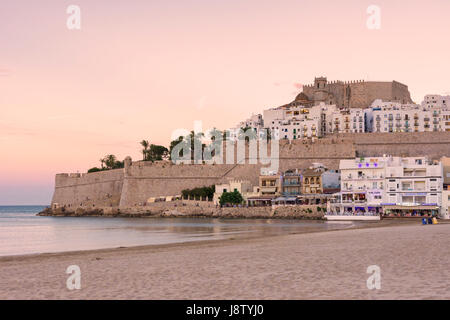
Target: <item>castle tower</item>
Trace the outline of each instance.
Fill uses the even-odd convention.
[[[327,78],[325,77],[316,77],[314,81],[314,85],[315,89],[325,89],[327,84]]]

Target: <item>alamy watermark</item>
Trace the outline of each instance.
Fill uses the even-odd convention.
[[[370,290],[375,290],[373,289],[380,290],[381,288],[381,270],[379,266],[375,265],[370,265],[372,266],[368,266],[366,272],[371,275],[369,277],[366,282],[367,288]]]
[[[66,281],[66,286],[68,290],[80,290],[81,288],[81,270],[79,266],[77,265],[70,265],[66,270],[66,274],[70,274],[70,275]]]
[[[369,16],[366,21],[366,25],[369,30],[377,30],[381,29],[381,9],[379,6],[375,5],[370,5],[367,9],[366,11]]]
[[[268,165],[261,168],[261,174],[267,174],[271,172],[277,172],[279,168],[279,140],[274,140],[270,139],[270,133],[268,129],[261,129],[256,132],[253,128],[241,129],[231,132],[227,130],[222,132],[216,129],[210,129],[203,133],[201,121],[194,121],[194,130],[178,129],[172,132],[171,141],[179,141],[173,147],[170,154],[171,161],[176,164],[245,164],[247,160],[249,164],[257,164]],[[248,157],[246,157],[246,150],[248,150]]]
[[[77,5],[69,5],[66,10],[66,13],[70,15],[69,16],[66,21],[66,25],[69,30],[80,30],[81,28],[81,8]]]

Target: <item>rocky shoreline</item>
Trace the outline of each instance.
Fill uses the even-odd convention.
[[[115,207],[95,208],[83,209],[85,208],[79,208],[72,210],[63,207],[54,209],[48,207],[36,215],[41,216],[68,217],[124,217],[147,218],[174,218],[178,217],[191,218],[222,218],[263,219],[294,219],[317,220],[323,220],[324,218],[322,209],[318,211],[318,207],[308,206],[288,207],[290,206],[271,208],[273,207],[222,207],[180,206],[178,207],[144,207],[122,208]]]

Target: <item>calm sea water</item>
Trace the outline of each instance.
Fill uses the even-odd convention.
[[[354,223],[346,224],[293,220],[240,220],[175,218],[115,218],[93,217],[45,217],[35,216],[45,207],[37,206],[0,206],[0,256],[83,250],[157,244],[161,244],[205,240],[224,239],[234,237],[283,234],[304,232],[312,228],[327,229],[353,228]]]

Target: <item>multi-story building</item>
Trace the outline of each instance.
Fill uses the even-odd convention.
[[[322,104],[308,108],[301,106],[291,106],[265,110],[264,113],[264,126],[271,131],[271,136],[275,139],[285,139],[292,140],[315,137],[321,137],[327,134],[336,133],[362,133],[366,131],[365,124],[365,114],[364,109],[352,108],[354,109],[345,109],[336,107],[336,105],[326,105]]]
[[[434,94],[429,94],[424,97],[424,101],[422,102],[422,106],[424,107],[431,108],[435,107],[436,108],[445,109],[450,107],[450,97],[449,95],[445,96]]]
[[[441,131],[445,131],[449,132],[450,130],[450,109],[444,110],[444,109],[440,111],[441,121]]]
[[[379,214],[399,216],[412,216],[437,215],[440,209],[442,201],[442,177],[443,171],[441,163],[429,161],[426,157],[409,157],[405,158],[399,157],[384,156],[382,157],[358,158],[354,160],[340,160],[341,182],[341,193],[335,198],[339,199],[332,204],[331,211],[336,214],[359,215],[357,214],[368,215]]]
[[[256,137],[260,137],[265,134],[264,133],[262,129],[263,129],[263,118],[261,114],[251,114],[253,115],[249,118],[245,120],[240,122],[233,128],[227,130],[229,134],[229,139],[234,141],[238,139],[240,134],[241,134],[243,130],[245,133],[248,129],[253,130]]]
[[[265,196],[269,195],[272,196],[277,196],[281,195],[282,189],[281,182],[282,178],[281,176],[277,174],[272,174],[274,175],[263,175],[259,176],[259,189],[260,195]]]
[[[441,162],[436,162],[430,161],[425,157],[410,157],[406,158],[396,157],[390,157],[386,167],[385,190],[383,201],[383,211],[385,215],[411,216],[438,215],[442,202],[442,187],[443,167]]]
[[[359,108],[345,109],[340,110],[335,108],[331,108],[325,112],[326,116],[325,117],[327,125],[327,134],[336,133],[362,133],[366,131],[365,124],[365,117],[364,110]]]
[[[301,194],[301,174],[298,169],[294,170],[289,170],[285,172],[284,173],[282,179],[282,195],[285,196],[296,196]]]
[[[339,201],[334,204],[334,211],[339,214],[366,214],[379,215],[382,211],[382,199],[385,181],[385,171],[387,160],[386,158],[372,157],[374,158],[357,158],[353,160],[341,160],[339,169],[341,173],[341,191]]]
[[[365,112],[367,121],[367,130],[370,132],[417,132],[440,131],[450,131],[450,113],[445,105],[438,106],[433,104],[422,103],[422,105],[412,104],[402,104],[394,102],[386,102],[377,99],[372,104]]]
[[[302,194],[315,194],[332,193],[336,192],[339,188],[340,180],[340,173],[333,170],[329,170],[319,163],[314,163],[310,168],[303,170],[301,184],[302,182]]]
[[[270,109],[264,111],[264,127],[270,130],[273,139],[283,139],[294,140],[309,137],[318,137],[322,136],[321,115],[322,113],[320,107],[307,108],[302,106],[294,106],[289,107]]]
[[[443,168],[443,184],[442,197],[441,214],[441,218],[446,219],[450,219],[450,158],[448,157],[443,157],[441,160]]]

